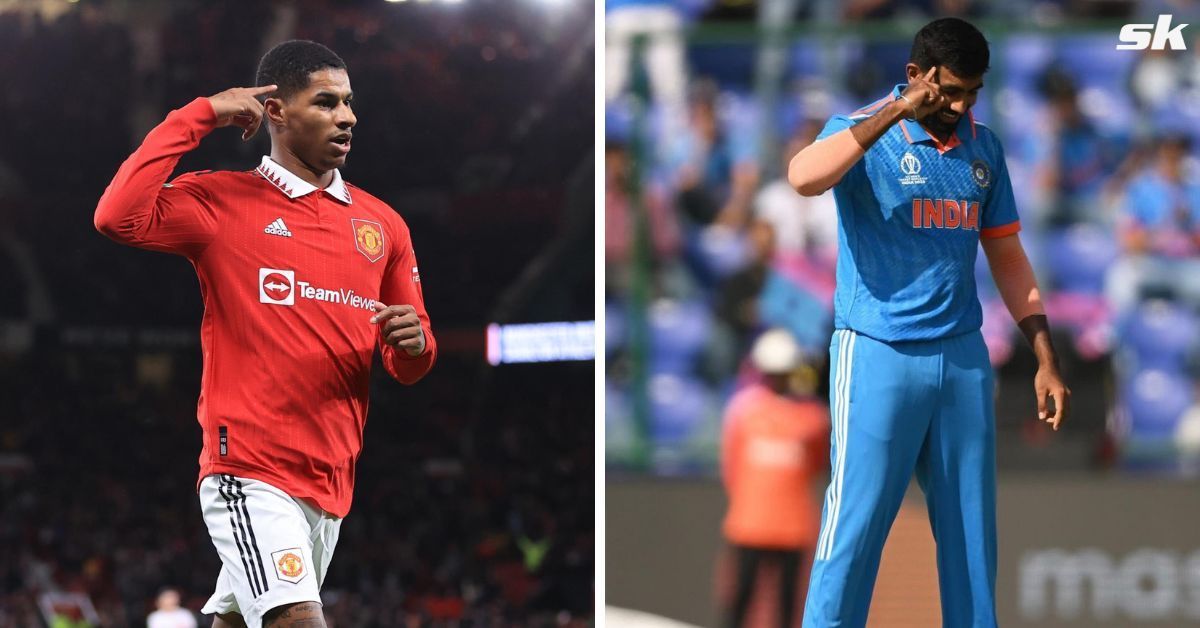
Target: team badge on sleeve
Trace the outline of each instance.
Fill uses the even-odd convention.
[[[990,169],[984,161],[976,159],[971,166],[971,175],[974,182],[982,188],[986,188],[990,185],[991,179]]]
[[[369,261],[375,262],[383,257],[384,245],[384,236],[380,223],[354,218],[352,224],[356,247]]]
[[[291,548],[272,553],[272,559],[279,579],[288,582],[297,583],[306,576],[306,570],[302,556],[299,548]]]

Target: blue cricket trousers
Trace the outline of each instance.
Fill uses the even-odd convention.
[[[805,628],[863,627],[866,621],[884,543],[914,472],[925,494],[937,555],[943,623],[948,628],[990,628],[996,626],[994,599],[996,564],[995,481],[993,374],[982,335],[978,332],[932,341],[886,343],[840,328],[831,342],[831,480],[827,491],[803,622]]]

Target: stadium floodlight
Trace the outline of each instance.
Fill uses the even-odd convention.
[[[595,321],[579,321],[499,325],[494,323],[487,327],[487,359],[490,364],[574,361],[586,361],[595,359]]]

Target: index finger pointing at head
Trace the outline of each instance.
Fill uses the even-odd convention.
[[[936,73],[937,67],[936,65],[931,67],[924,76],[922,80],[928,81],[932,81]]]
[[[255,96],[264,95],[268,94],[277,90],[277,85],[272,84],[272,85],[261,86],[253,88],[251,88],[251,93]]]

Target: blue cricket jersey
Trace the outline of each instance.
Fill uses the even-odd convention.
[[[903,119],[883,135],[833,188],[839,215],[835,325],[887,342],[940,339],[980,330],[983,313],[977,296],[974,269],[980,237],[1003,237],[1021,230],[1002,146],[994,133],[967,114],[944,145],[915,121]],[[849,115],[838,115],[830,119],[817,140],[847,129],[877,113],[907,86],[898,84],[890,95]]]

